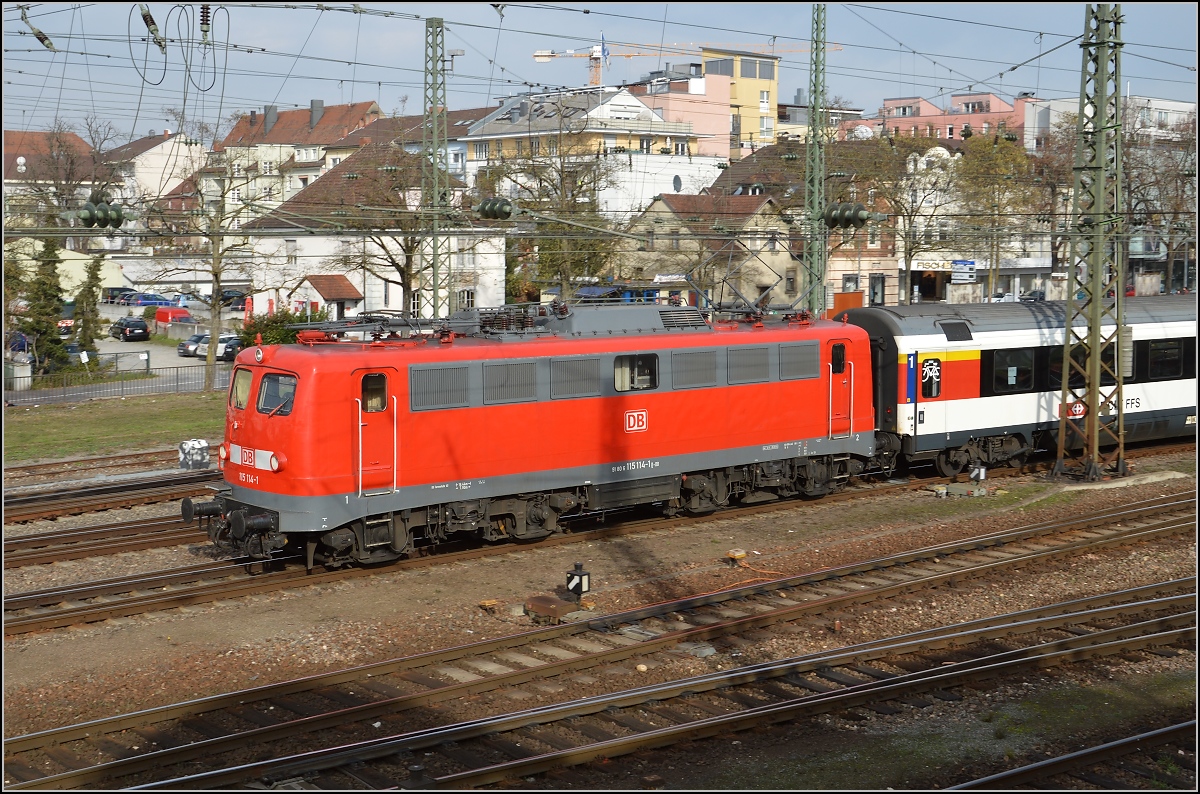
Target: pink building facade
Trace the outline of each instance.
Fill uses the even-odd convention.
[[[994,135],[999,131],[1015,133],[1021,139],[1026,117],[1026,105],[1039,101],[1031,94],[1021,95],[1011,104],[992,93],[966,93],[951,95],[949,107],[942,108],[921,97],[886,98],[876,117],[842,121],[838,126],[838,138],[842,139],[867,136],[857,128],[867,128],[873,137],[925,137],[950,141],[962,141],[964,128],[969,128],[972,135]]]
[[[730,154],[731,113],[730,106],[730,77],[722,75],[709,74],[701,76],[672,75],[626,86],[627,90],[652,109],[665,121],[690,123],[698,139],[696,155],[728,158]]]

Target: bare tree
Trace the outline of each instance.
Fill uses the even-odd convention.
[[[952,209],[957,198],[955,158],[934,139],[921,137],[894,137],[842,143],[830,149],[839,151],[838,168],[852,174],[856,181],[875,191],[875,199],[886,208],[901,244],[904,265],[899,298],[901,305],[910,303],[912,263],[922,253],[944,250],[948,245],[938,225]]]
[[[200,162],[201,153],[197,152],[181,169],[182,180],[178,188],[158,200],[148,212],[148,226],[176,244],[166,247],[157,261],[156,280],[200,273],[211,283],[210,314],[210,335],[205,374],[205,389],[211,389],[215,381],[215,363],[216,343],[221,331],[221,310],[233,301],[223,296],[224,285],[235,279],[256,282],[255,253],[250,236],[241,228],[251,217],[247,163],[225,152],[205,153],[207,162]],[[177,259],[185,255],[191,264],[181,265]]]

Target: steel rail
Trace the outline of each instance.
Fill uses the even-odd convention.
[[[1195,637],[1195,612],[1036,645],[879,680],[871,680],[830,692],[807,695],[617,738],[608,739],[461,772],[425,779],[422,788],[469,788],[595,760],[669,745],[674,743],[830,711],[884,701],[1082,659],[1175,643]],[[861,652],[848,650],[814,659],[788,659],[769,669],[741,670],[705,676],[395,736],[131,787],[137,789],[212,787],[241,783],[266,775],[277,778],[328,770],[342,765],[478,739],[507,731],[517,731],[653,702],[661,706],[664,701],[763,680],[858,663]],[[870,648],[871,654],[910,654],[924,649],[920,642]]]
[[[22,783],[18,788],[90,784],[119,775],[130,775],[222,752],[237,750],[274,740],[371,719],[396,717],[401,711],[478,692],[479,686],[447,686],[433,699],[416,695],[402,696],[209,739]],[[1194,588],[1191,594],[1068,612],[1077,602],[1056,605],[854,645],[855,660],[866,661],[897,653],[897,646],[927,650],[954,646],[966,638],[976,641],[1005,638],[1018,634],[1102,621],[1148,612],[1185,609],[1194,605]],[[712,674],[686,680],[689,691],[700,691],[816,669],[829,662],[829,653],[803,655],[784,662],[771,662],[745,667],[733,672]],[[489,689],[510,685],[534,677],[549,677],[580,668],[578,664],[564,662],[518,676],[500,676]],[[630,691],[656,694],[673,690],[674,684],[662,684]],[[67,738],[61,735],[53,738],[60,743]],[[93,724],[87,732],[92,734],[97,727]],[[638,648],[644,654],[649,648]]]
[[[84,585],[15,595],[5,600],[4,634],[10,635],[160,610],[269,591],[278,586],[321,584],[350,577],[369,576],[379,573],[373,569],[349,569],[304,575],[300,572],[276,571],[219,583],[197,584],[187,591],[134,596],[119,602],[108,602],[101,605],[81,604],[79,599],[107,595],[118,595],[147,587],[141,576],[98,587]],[[1036,535],[1084,530],[1097,525],[1142,517],[1145,511],[1164,512],[1195,508],[1195,497],[1190,494],[1184,497],[1173,495],[1137,503],[1128,509],[1082,517],[1068,522],[1047,522],[907,552],[891,557],[858,564],[866,571],[959,553],[968,548],[979,550],[1027,539]],[[399,561],[387,567],[388,572],[511,552],[509,546]],[[827,571],[790,578],[782,578],[758,587],[771,590],[787,587],[789,582],[846,576],[844,568],[839,574]],[[553,540],[592,540],[622,531],[618,529]],[[36,615],[16,616],[9,613],[38,606],[44,611]],[[155,587],[161,587],[172,573],[154,574]],[[1138,534],[1126,529],[1114,535],[1112,542],[1124,542],[1121,538]],[[195,582],[195,576],[169,581],[173,586]],[[719,594],[709,597],[724,600],[729,596]],[[1173,524],[1157,531],[1174,531]]]
[[[1197,726],[1197,720],[1190,721],[1118,740],[956,785],[949,786],[944,790],[1011,789],[1017,786],[1030,786],[1059,774],[1070,774],[1083,769],[1156,746],[1189,742],[1194,743]],[[1160,786],[1178,787],[1160,780]],[[1187,786],[1177,786],[1186,790]]]

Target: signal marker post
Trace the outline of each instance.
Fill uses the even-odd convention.
[[[574,595],[576,603],[579,604],[583,595],[590,591],[590,573],[583,570],[582,562],[581,563],[574,563],[574,571],[567,571],[566,580],[566,584],[568,591]]]

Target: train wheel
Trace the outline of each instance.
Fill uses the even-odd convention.
[[[938,453],[935,462],[935,468],[941,476],[948,477],[953,477],[962,472],[966,465],[966,456],[956,451],[944,451]]]

